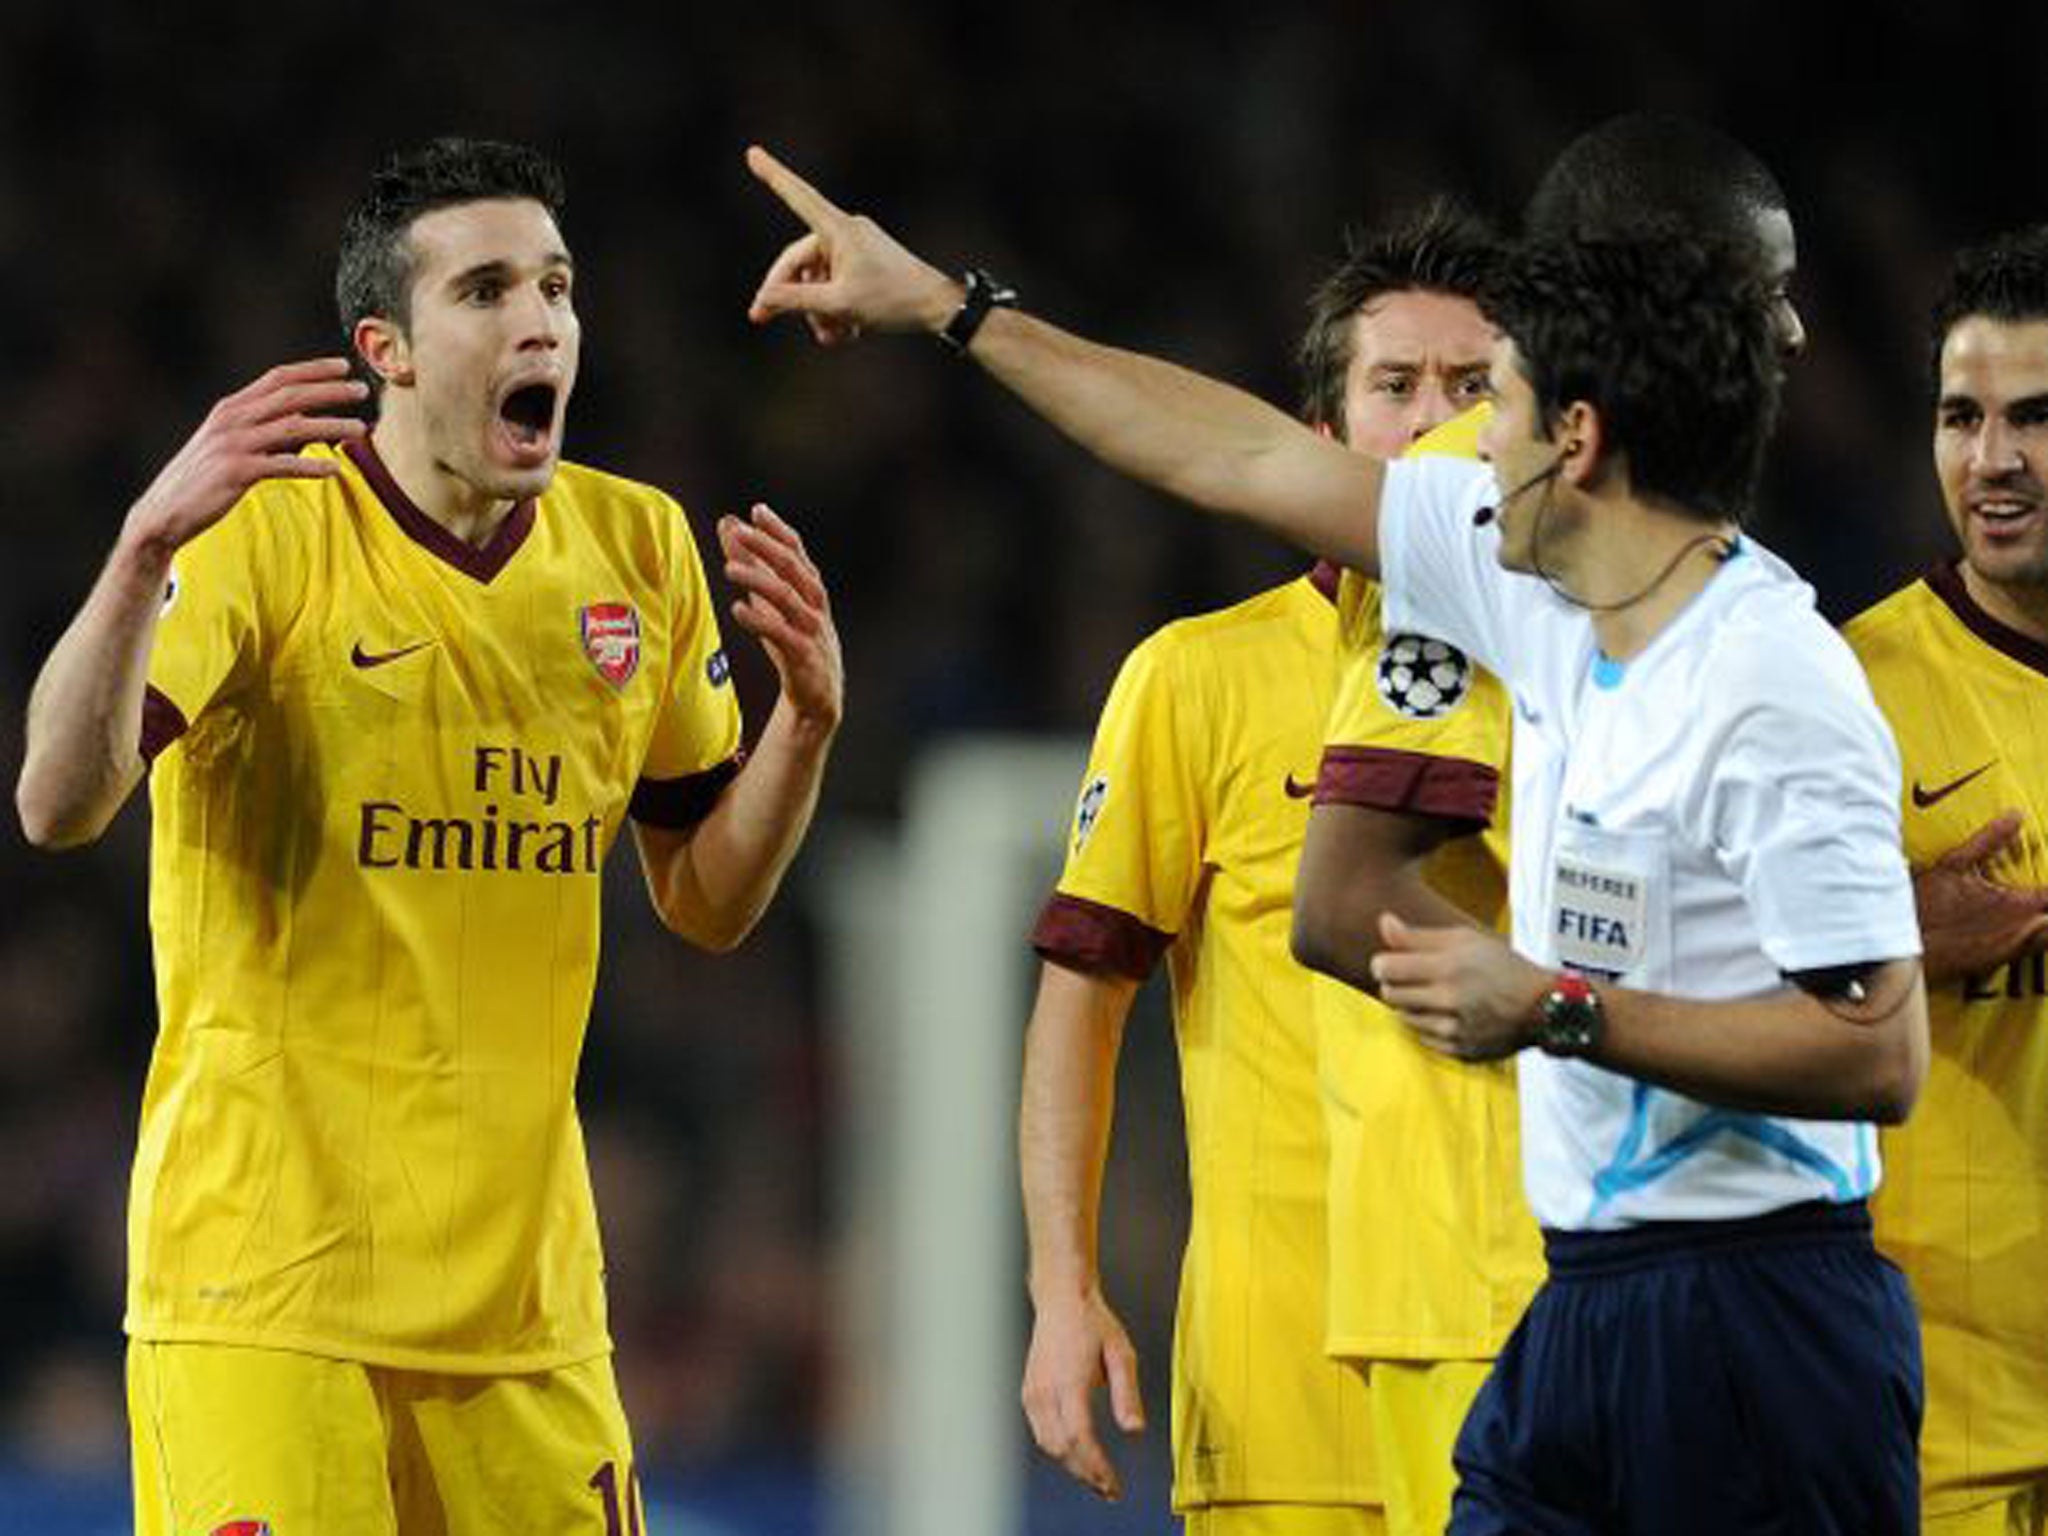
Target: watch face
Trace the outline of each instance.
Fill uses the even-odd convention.
[[[1540,1020],[1535,1041],[1542,1050],[1554,1055],[1573,1056],[1584,1055],[1598,1042],[1601,1014],[1597,996],[1587,988],[1554,989],[1545,995],[1540,1006]]]

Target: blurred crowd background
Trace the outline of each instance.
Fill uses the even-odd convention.
[[[1030,306],[1090,334],[1165,353],[1291,402],[1291,346],[1340,233],[1447,190],[1506,223],[1556,149],[1605,114],[1650,106],[1718,121],[1777,169],[1797,221],[1810,354],[1795,372],[1757,530],[1807,572],[1838,619],[1929,563],[1947,543],[1927,462],[1926,304],[1954,244],[2048,215],[2032,153],[2048,13],[1905,4],[1637,6],[1615,1],[1262,4],[1204,21],[1189,7],[839,3],[778,8],[444,3],[154,7],[21,0],[0,9],[0,754],[11,784],[29,682],[102,560],[125,508],[214,400],[276,361],[337,350],[331,271],[340,218],[389,149],[443,131],[529,140],[565,164],[586,342],[570,454],[673,490],[698,523],[765,498],[801,525],[832,586],[849,667],[849,709],[821,817],[889,826],[911,765],[935,739],[984,730],[1084,734],[1125,648],[1166,617],[1237,598],[1297,568],[1287,551],[1162,505],[1096,468],[933,344],[899,338],[821,354],[797,328],[750,329],[744,302],[794,225],[743,172],[741,147],[758,139],[944,266],[984,265],[1021,287]],[[845,1366],[829,1305],[843,1232],[830,1181],[844,1063],[823,989],[807,862],[763,930],[733,958],[698,958],[659,933],[621,856],[582,1096],[610,1255],[615,1332],[644,1465],[679,1486],[761,1485],[757,1528],[805,1530]],[[147,813],[131,807],[97,850],[51,858],[0,830],[0,1466],[56,1480],[124,1477],[119,1336],[125,1178],[154,1017],[144,921]],[[1170,1042],[1158,1008],[1132,1031],[1106,1235],[1114,1294],[1145,1351],[1162,1438],[1180,1161]],[[742,694],[759,720],[772,679],[741,644]]]

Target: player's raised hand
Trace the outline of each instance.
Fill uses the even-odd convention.
[[[904,331],[941,329],[961,303],[962,286],[909,251],[870,218],[841,210],[813,186],[763,148],[754,145],[745,152],[748,168],[807,226],[808,232],[785,248],[772,263],[749,307],[749,318],[759,325],[783,314],[800,314],[820,345],[835,345],[854,339],[865,329]]]
[[[735,621],[761,642],[777,672],[783,697],[800,718],[817,729],[835,730],[843,713],[843,662],[827,590],[797,531],[765,504],[755,504],[747,521],[731,515],[721,518],[717,529],[727,578],[743,593],[731,606]]]
[[[329,357],[280,365],[217,403],[130,510],[123,535],[166,551],[175,551],[217,521],[255,484],[269,478],[319,478],[337,472],[333,461],[304,457],[301,451],[310,444],[361,437],[368,429],[359,418],[326,414],[361,403],[367,387],[349,376],[349,364],[345,358]]]
[[[1489,1060],[1513,1054],[1530,1042],[1537,1017],[1537,1002],[1551,984],[1548,974],[1519,955],[1495,934],[1463,926],[1421,927],[1408,924],[1390,910],[1379,918],[1384,948],[1371,961],[1381,1000],[1399,1013],[1424,1046],[1461,1060]]]
[[[1119,1499],[1122,1489],[1119,1476],[1096,1432],[1093,1403],[1094,1391],[1107,1384],[1113,1421],[1126,1433],[1135,1435],[1145,1428],[1136,1353],[1119,1318],[1097,1292],[1039,1307],[1028,1352],[1021,1398],[1037,1446],[1077,1480],[1107,1500]]]
[[[2019,812],[2009,811],[1998,816],[1914,876],[1915,897],[1924,948],[1923,965],[1929,983],[1986,973],[2016,958],[2048,947],[2048,888],[2006,886],[1991,877],[1990,866],[2019,843],[2023,822]]]

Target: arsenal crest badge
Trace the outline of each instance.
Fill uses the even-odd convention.
[[[586,606],[579,610],[579,628],[586,655],[600,676],[615,688],[623,687],[636,672],[640,658],[640,630],[636,610],[628,603],[600,603]]]

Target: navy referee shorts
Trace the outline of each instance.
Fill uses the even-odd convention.
[[[1918,1323],[1906,1280],[1872,1245],[1866,1206],[1810,1203],[1742,1221],[1655,1223],[1615,1232],[1545,1232],[1550,1273],[1476,1399],[1457,1442],[1452,1536],[1763,1536],[1909,1536],[1920,1528],[1917,1446],[1924,1393]]]

